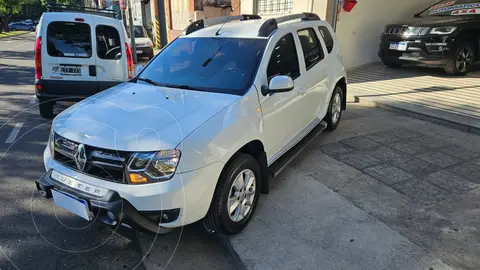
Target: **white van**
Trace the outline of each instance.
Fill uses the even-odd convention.
[[[134,67],[131,49],[127,42],[125,31],[122,21],[111,17],[112,13],[104,12],[95,12],[94,14],[85,12],[46,12],[42,16],[38,25],[35,48],[35,87],[36,95],[39,100],[40,115],[45,118],[53,118],[53,107],[57,101],[75,101],[97,93],[134,77]]]

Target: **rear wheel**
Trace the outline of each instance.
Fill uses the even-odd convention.
[[[457,45],[454,50],[454,54],[452,56],[448,61],[445,67],[445,72],[450,75],[455,75],[457,76],[462,75],[466,75],[469,70],[475,61],[475,56],[476,54],[474,46],[468,42],[462,42]]]
[[[402,64],[395,62],[383,59],[382,60],[383,64],[388,67],[393,68],[399,68],[403,65]]]
[[[231,235],[236,234],[243,230],[247,225],[252,216],[258,202],[260,191],[260,169],[256,160],[250,155],[240,153],[235,155],[225,168],[221,175],[214,194],[209,211],[204,222],[208,231],[217,231],[223,234]]]
[[[40,99],[39,104],[39,109],[41,117],[48,119],[49,119],[53,118],[54,106],[54,102],[50,101],[41,101]]]
[[[332,95],[325,120],[327,123],[327,128],[328,130],[332,130],[336,129],[341,119],[342,112],[342,108],[343,94],[341,87],[337,86],[332,94]]]

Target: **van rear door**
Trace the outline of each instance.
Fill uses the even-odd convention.
[[[95,22],[94,36],[96,41],[96,65],[97,79],[99,91],[102,91],[115,85],[125,81],[128,79],[127,70],[127,60],[123,27],[121,21],[107,17],[95,16],[94,20]]]
[[[95,72],[96,56],[93,52],[96,46],[93,41],[94,33],[92,26],[94,24],[92,16],[81,14],[70,15],[66,13],[51,14],[55,16],[45,16],[44,26],[41,35],[46,38],[42,38],[42,67],[44,88],[48,90],[49,94],[56,95],[88,96],[97,93],[98,89],[97,84],[97,80]]]

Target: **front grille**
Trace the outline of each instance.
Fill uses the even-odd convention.
[[[409,28],[403,27],[387,27],[384,32],[384,34],[389,35],[393,35],[400,36],[404,34],[408,29]]]
[[[84,170],[79,170],[77,167],[74,156],[77,150],[79,143],[67,139],[55,134],[55,146],[54,159],[65,166],[94,177],[117,183],[127,183],[125,176],[125,166],[129,159],[131,153],[129,152],[110,150],[85,145],[85,149],[87,160]]]

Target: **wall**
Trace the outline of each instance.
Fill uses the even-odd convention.
[[[346,69],[357,67],[371,62],[380,61],[377,55],[380,36],[386,24],[398,22],[399,21],[411,19],[415,13],[438,1],[437,0],[358,0],[358,3],[350,13],[346,12],[342,9],[337,25],[336,34],[342,49],[343,60]]]
[[[283,13],[265,13],[257,12],[257,0],[242,0],[240,7],[240,14],[258,14],[263,18],[267,18],[276,17],[284,15],[305,12],[311,12],[312,8],[312,1],[314,1],[313,3],[315,6],[315,2],[325,2],[328,0],[293,0],[293,6],[291,12]]]

